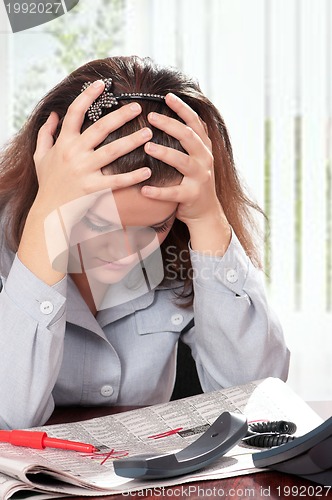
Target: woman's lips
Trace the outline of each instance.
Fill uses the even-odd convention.
[[[131,257],[122,257],[121,259],[115,260],[108,260],[100,258],[96,258],[97,264],[98,267],[102,267],[102,268],[115,270],[120,269],[118,270],[123,269],[131,265],[137,261],[137,256],[133,260],[133,256],[129,256]]]

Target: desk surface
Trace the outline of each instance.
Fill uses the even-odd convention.
[[[196,499],[207,498],[222,498],[236,500],[252,498],[267,498],[271,500],[302,498],[319,498],[332,499],[332,488],[325,487],[295,476],[274,472],[260,472],[241,476],[218,480],[193,482],[166,488],[149,489],[144,492],[98,497],[70,497],[76,500],[96,499],[103,500],[124,500],[124,498],[137,499],[186,498]],[[73,422],[108,415],[133,409],[138,407],[71,407],[67,408],[57,408],[46,424]]]

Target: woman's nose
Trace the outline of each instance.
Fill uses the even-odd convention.
[[[133,239],[130,236],[128,231],[125,227],[124,229],[113,231],[108,234],[107,242],[108,250],[113,257],[117,260],[121,260],[120,259],[136,253],[136,251]]]

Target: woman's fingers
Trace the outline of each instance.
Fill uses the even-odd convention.
[[[84,131],[82,135],[86,149],[94,149],[105,140],[108,135],[125,124],[126,123],[134,118],[141,113],[142,107],[137,103],[133,103],[121,107],[115,110],[98,120]]]
[[[90,184],[90,188],[91,192],[97,193],[102,192],[106,190],[114,191],[120,189],[134,186],[148,179],[151,175],[151,170],[147,167],[143,167],[129,172],[119,174],[103,175],[101,172],[97,179],[95,176],[93,180],[93,184],[94,185]]]
[[[155,158],[175,168],[184,175],[180,184],[173,186],[158,187],[154,186],[142,186],[141,193],[145,196],[153,199],[174,202],[178,203],[177,217],[188,225],[192,221],[199,219],[205,214],[215,212],[219,204],[215,192],[212,149],[210,140],[206,132],[206,127],[198,115],[186,103],[169,93],[166,97],[166,103],[185,122],[156,113],[150,113],[147,118],[152,125],[178,140],[186,152],[186,154],[173,148],[167,147],[149,142],[145,145],[145,151]]]
[[[173,93],[169,93],[166,97],[166,104],[188,125],[200,138],[207,148],[211,149],[211,142],[207,134],[207,129],[206,125],[192,108]]]
[[[134,133],[116,140],[98,149],[91,154],[91,165],[95,171],[111,163],[118,158],[130,152],[146,143],[152,136],[152,131],[148,128],[144,128]]]
[[[143,167],[130,172],[106,176],[103,176],[104,178],[109,177],[110,188],[114,190],[120,189],[128,187],[133,186],[147,179],[151,176],[151,170],[147,167]]]
[[[44,124],[39,130],[36,145],[36,149],[34,155],[34,160],[38,162],[38,160],[42,158],[52,147],[54,143],[53,136],[55,132],[59,121],[59,117],[55,112],[51,112],[47,120]]]
[[[191,161],[191,157],[187,154],[169,147],[164,146],[153,142],[148,142],[144,148],[147,153],[157,159],[177,169],[181,174],[186,175],[194,175],[196,172],[195,164]]]
[[[148,142],[145,146],[146,153],[159,160],[177,169],[182,174],[187,177],[198,177],[196,178],[204,182],[204,174],[210,174],[213,170],[213,157],[210,151],[199,141],[200,144],[189,147],[191,154],[187,154],[173,148],[168,147],[152,142]],[[197,142],[194,138],[192,142]]]
[[[153,112],[148,115],[148,119],[151,124],[163,131],[167,134],[177,139],[188,154],[194,156],[203,154],[208,149],[194,129],[188,125],[186,125],[177,120],[155,112]]]
[[[85,116],[86,112],[93,102],[97,99],[104,89],[105,85],[102,80],[98,80],[94,82],[78,95],[68,108],[67,112],[64,118],[61,130],[61,135],[65,134],[66,135],[80,134],[81,129]]]
[[[183,203],[187,189],[181,185],[169,186],[165,187],[147,186],[142,186],[141,192],[144,196],[162,201],[170,201],[178,203]]]

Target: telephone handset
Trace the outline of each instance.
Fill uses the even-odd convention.
[[[253,461],[255,466],[259,468],[270,468],[274,470],[296,475],[326,486],[332,486],[332,417],[305,435],[296,438],[292,441],[269,450],[253,454]]]

